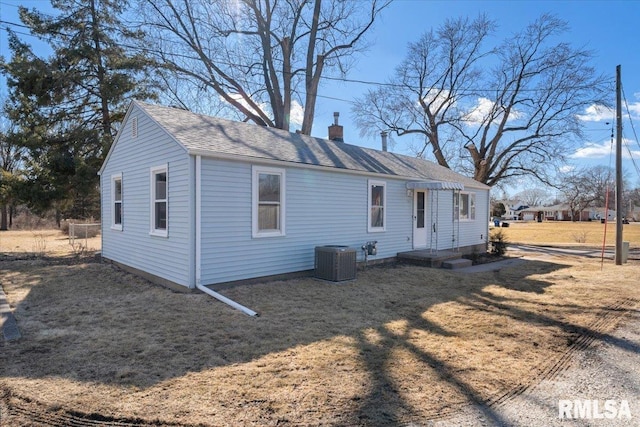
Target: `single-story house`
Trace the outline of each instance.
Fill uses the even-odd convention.
[[[544,207],[546,220],[567,221],[574,221],[573,214],[571,209],[568,204],[558,204],[552,206]],[[585,209],[585,210],[580,211],[579,216],[575,220],[576,221],[589,221],[590,219],[594,219],[594,214],[590,211]]]
[[[330,140],[197,114],[181,109],[133,101],[130,106],[113,144],[100,171],[102,206],[102,257],[156,279],[189,288],[310,270],[314,270],[314,248],[325,245],[343,245],[358,249],[358,260],[364,260],[362,246],[369,242],[377,242],[377,254],[368,260],[394,258],[398,252],[422,248],[436,250],[485,251],[487,242],[489,214],[489,187],[434,163],[413,157],[342,143],[342,128],[337,122],[330,126]]]

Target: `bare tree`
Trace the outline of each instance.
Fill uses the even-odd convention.
[[[640,218],[637,213],[640,206],[640,187],[636,187],[638,188],[627,190],[624,200],[627,202],[627,207],[626,211],[628,217],[634,218],[637,222]]]
[[[580,219],[580,212],[589,207],[604,207],[606,202],[607,192],[609,192],[609,206],[613,206],[615,194],[614,175],[614,171],[610,168],[602,166],[596,166],[581,169],[565,175],[561,180],[559,184],[565,201],[569,206],[574,220]]]
[[[547,202],[549,198],[549,193],[545,190],[541,188],[529,188],[517,193],[514,197],[519,200],[531,207],[536,206],[540,206]]]
[[[213,93],[218,97],[209,97],[204,103],[224,102],[245,119],[264,126],[289,129],[295,100],[303,110],[302,133],[310,134],[312,128],[316,101],[321,75],[332,68],[344,74],[352,63],[354,53],[365,48],[364,37],[381,11],[389,4],[390,0],[372,0],[357,2],[333,0],[218,0],[142,0],[144,6],[144,27],[149,35],[146,46],[169,71],[195,85],[205,93]]]
[[[555,40],[568,29],[566,23],[550,15],[543,15],[518,34],[514,35],[495,48],[484,47],[496,23],[481,15],[474,20],[460,19],[447,21],[436,31],[427,32],[418,42],[410,44],[407,57],[396,70],[388,85],[368,93],[357,102],[353,110],[359,127],[364,134],[390,130],[398,135],[423,135],[425,142],[415,153],[422,156],[429,146],[438,164],[468,173],[483,184],[494,185],[510,178],[532,176],[548,184],[554,166],[563,161],[570,148],[582,137],[582,124],[577,117],[589,105],[600,102],[605,79],[597,75],[589,63],[593,55],[589,52]]]

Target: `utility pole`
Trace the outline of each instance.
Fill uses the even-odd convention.
[[[616,70],[616,154],[616,234],[615,265],[622,265],[622,251],[623,233],[622,198],[623,194],[622,171],[622,113],[621,90],[621,65],[617,65]]]

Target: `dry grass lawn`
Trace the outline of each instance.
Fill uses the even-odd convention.
[[[7,412],[18,424],[26,417],[42,419],[60,414],[100,414],[120,421],[174,424],[233,425],[383,425],[422,422],[447,415],[468,402],[495,402],[550,373],[583,336],[603,338],[623,319],[626,310],[639,308],[640,290],[637,285],[640,262],[634,261],[622,266],[571,257],[529,256],[524,264],[495,273],[465,275],[448,271],[409,266],[383,266],[359,272],[357,280],[335,284],[309,278],[236,287],[222,293],[262,314],[253,319],[201,293],[187,294],[172,292],[105,264],[89,262],[61,263],[38,259],[0,261],[0,280],[11,304],[24,338],[0,344],[0,387],[5,393],[5,405],[22,405],[23,412]]]
[[[101,239],[100,235],[87,239],[76,239],[74,247],[68,236],[57,230],[23,230],[17,231],[0,232],[0,254],[46,256],[65,256],[77,254],[82,251],[89,252],[99,251],[101,247]]]
[[[605,236],[605,225],[598,221],[584,222],[546,221],[541,223],[508,221],[510,226],[506,228],[499,228],[505,232],[509,242],[516,243],[560,245],[575,244],[583,244],[600,247]],[[640,223],[623,224],[623,241],[629,241],[631,248],[640,248]],[[615,246],[616,232],[616,222],[611,222],[606,225],[606,246]]]

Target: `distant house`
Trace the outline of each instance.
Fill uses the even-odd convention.
[[[565,221],[587,221],[591,220],[595,218],[595,214],[591,209],[587,209],[580,211],[579,215],[574,219],[574,214],[568,204],[558,204],[552,206],[544,207],[545,211],[545,215],[547,220]]]
[[[519,215],[519,219],[526,221],[542,221],[546,219],[548,212],[546,207],[542,206],[527,206],[520,210]]]
[[[615,221],[616,219],[616,211],[611,209],[607,209],[604,207],[599,207],[595,208],[592,208],[590,212],[591,216],[592,219],[596,219],[600,220],[605,218],[605,210],[607,213],[607,220],[610,221]]]
[[[485,250],[488,231],[489,187],[431,162],[412,157],[341,143],[342,127],[335,123],[330,127],[330,140],[201,115],[175,108],[132,102],[120,129],[100,171],[102,198],[102,256],[158,280],[191,287],[312,270],[314,266],[314,248],[323,245],[344,245],[358,249],[359,259],[363,259],[361,248],[367,242],[377,241],[377,259],[394,258],[398,252],[422,248],[436,250],[453,249],[462,251]]]
[[[525,203],[519,200],[505,200],[500,202],[504,205],[505,209],[505,213],[503,214],[502,219],[509,220],[522,220],[524,219],[522,214],[523,210],[527,209],[529,207]]]

